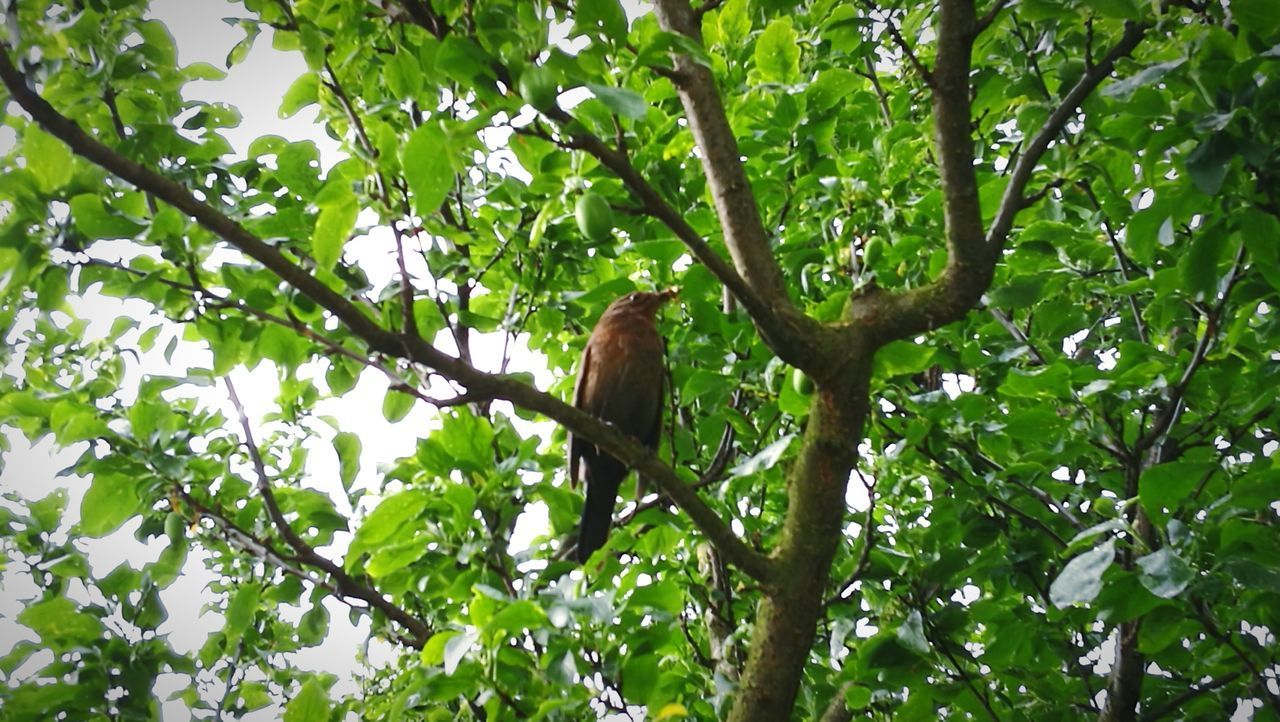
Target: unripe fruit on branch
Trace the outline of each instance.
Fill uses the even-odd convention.
[[[575,210],[575,215],[578,226],[582,233],[589,239],[596,242],[602,242],[610,238],[613,230],[613,213],[607,201],[602,196],[587,190],[578,199]]]

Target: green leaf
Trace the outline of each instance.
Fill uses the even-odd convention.
[[[186,561],[188,550],[188,542],[183,539],[172,541],[170,545],[163,549],[155,562],[146,565],[147,575],[157,587],[165,588],[178,578]]]
[[[93,194],[81,194],[72,198],[69,203],[71,216],[76,228],[87,237],[94,240],[103,239],[130,239],[136,237],[143,230],[144,226],[126,218],[104,206],[101,198]]]
[[[1188,631],[1188,627],[1194,629],[1196,623],[1189,619],[1183,610],[1173,605],[1164,605],[1155,609],[1144,618],[1139,629],[1138,650],[1144,654],[1150,655],[1157,654],[1179,639]]]
[[[344,247],[353,230],[359,211],[359,202],[355,194],[348,191],[326,201],[320,208],[311,242],[312,250],[317,266],[323,270],[331,270],[341,256]]]
[[[56,439],[60,445],[67,446],[77,442],[101,437],[109,432],[105,421],[99,416],[99,412],[94,408],[64,400],[55,405],[49,420],[50,426],[54,430]]]
[[[226,638],[226,650],[234,650],[245,631],[253,621],[258,606],[261,589],[257,584],[247,583],[239,586],[231,596],[224,613],[225,623],[223,632]]]
[[[288,702],[283,715],[283,722],[324,722],[329,718],[331,706],[329,698],[324,688],[313,675],[304,683],[298,693]]]
[[[1232,0],[1230,7],[1231,14],[1240,27],[1247,30],[1260,38],[1270,38],[1280,27],[1280,12],[1273,0]]]
[[[1275,238],[1280,238],[1280,220],[1272,215],[1253,208],[1244,208],[1236,217],[1245,245],[1259,272],[1274,289],[1280,290],[1280,250],[1275,242]]]
[[[793,82],[799,75],[800,48],[791,16],[782,16],[771,21],[758,39],[754,53],[756,67],[762,78],[767,82]]]
[[[726,44],[738,44],[746,40],[751,28],[751,17],[748,10],[748,0],[729,0],[719,10],[718,25]]]
[[[1044,288],[1044,278],[1039,275],[1020,275],[1014,277],[1007,283],[991,291],[991,304],[996,307],[1006,309],[1016,309],[1030,307],[1039,299]]]
[[[427,667],[435,666],[443,663],[446,646],[450,639],[456,636],[460,633],[453,630],[445,630],[432,635],[423,647],[420,657],[420,662]]]
[[[679,585],[666,581],[660,581],[635,589],[627,600],[628,607],[644,610],[657,610],[672,615],[678,615],[684,607],[685,599],[685,593]]]
[[[1202,141],[1186,158],[1186,169],[1195,185],[1201,192],[1211,196],[1216,195],[1221,189],[1232,159],[1236,151],[1234,143],[1224,133],[1217,133]]]
[[[388,540],[403,524],[419,516],[426,508],[431,498],[425,490],[410,490],[395,494],[383,500],[366,518],[355,533],[353,544],[366,549],[379,545]]]
[[[133,623],[140,628],[146,630],[156,630],[168,617],[168,613],[160,597],[159,589],[154,585],[148,585],[133,617]]]
[[[575,29],[579,32],[594,34],[601,31],[611,40],[618,42],[624,40],[627,34],[627,24],[626,15],[619,0],[579,0],[575,6]]]
[[[309,72],[298,77],[285,92],[278,111],[279,117],[286,119],[295,115],[305,107],[318,102],[319,86],[319,78],[317,74]]]
[[[499,632],[512,633],[527,629],[537,629],[543,627],[547,622],[547,614],[538,606],[529,600],[518,600],[512,602],[497,612],[489,621],[486,626],[486,633],[492,634]]]
[[[92,644],[100,638],[103,632],[103,625],[97,617],[82,611],[69,599],[59,596],[26,607],[17,616],[18,621],[34,631],[45,645],[57,653]]]
[[[290,328],[271,323],[264,328],[257,341],[257,350],[264,357],[274,362],[285,369],[295,369],[306,360],[309,347],[309,341]]]
[[[867,81],[852,71],[844,68],[832,68],[821,71],[806,91],[811,111],[819,113],[829,110],[837,105],[845,96],[864,85]]]
[[[142,503],[136,493],[136,480],[121,476],[105,475],[100,474],[95,476],[82,500],[80,511],[81,516],[80,525],[81,531],[90,537],[100,537],[115,531],[127,520],[141,511]]]
[[[1196,576],[1194,572],[1171,548],[1166,547],[1138,559],[1137,564],[1141,570],[1140,580],[1143,586],[1158,597],[1169,599],[1178,596]]]
[[[845,691],[845,701],[847,709],[855,711],[864,709],[870,704],[872,697],[872,689],[861,685],[854,685],[849,687]]]
[[[624,697],[628,702],[636,704],[644,704],[648,702],[657,688],[659,677],[659,660],[656,654],[638,654],[628,657],[623,664],[622,673],[622,692]]]
[[[1122,101],[1127,101],[1138,88],[1154,84],[1161,80],[1164,76],[1184,63],[1186,59],[1178,59],[1170,61],[1151,65],[1130,77],[1107,85],[1101,90],[1101,94]]]
[[[399,543],[384,546],[376,551],[367,562],[365,569],[370,576],[376,579],[399,570],[416,561],[426,554],[427,550],[426,542],[417,538],[412,538]]]
[[[922,616],[918,610],[912,610],[904,621],[896,630],[896,638],[904,648],[923,656],[928,656],[930,652],[930,646],[924,634]]]
[[[35,124],[27,125],[23,135],[23,153],[27,163],[27,168],[35,176],[39,189],[47,194],[62,188],[71,180],[74,164],[74,157],[69,147],[60,140],[46,133]]]
[[[330,617],[329,613],[322,603],[316,601],[302,617],[298,625],[298,641],[305,646],[313,646],[322,643],[328,633]]]
[[[1088,604],[1094,600],[1102,588],[1102,575],[1112,564],[1115,554],[1115,539],[1113,538],[1072,559],[1063,569],[1050,586],[1050,600],[1056,607],[1061,608],[1077,604]]]
[[[395,390],[388,390],[383,398],[382,410],[383,416],[390,422],[395,423],[405,418],[414,406],[416,399],[411,395]]]
[[[1085,4],[1102,16],[1119,19],[1138,19],[1141,13],[1136,0],[1085,0]]]
[[[1032,371],[1024,371],[1020,369],[1012,369],[998,389],[1001,395],[1019,398],[1069,398],[1071,393],[1070,370],[1062,363],[1055,364]]]
[[[242,21],[238,24],[246,33],[246,37],[237,43],[228,54],[225,63],[228,68],[237,65],[245,60],[253,46],[255,40],[261,30],[258,24],[248,21]]]
[[[405,177],[412,193],[415,210],[424,217],[431,216],[437,212],[453,184],[455,175],[449,160],[448,140],[442,129],[437,124],[427,123],[416,129],[404,147],[402,162]]]
[[[616,114],[636,120],[642,120],[648,111],[648,107],[643,97],[633,91],[623,88],[618,88],[587,82],[586,87],[607,107]]]
[[[186,65],[182,69],[182,73],[185,79],[189,81],[218,81],[226,79],[227,73],[221,69],[207,62],[197,62]]]
[[[1139,500],[1145,510],[1154,518],[1164,519],[1167,515],[1164,509],[1175,510],[1210,473],[1217,468],[1216,464],[1208,462],[1172,462],[1151,467],[1143,472],[1139,480]]]
[[[32,516],[41,530],[54,531],[58,526],[67,503],[67,494],[65,489],[59,487],[43,498],[30,504],[29,508]]]
[[[929,368],[936,351],[934,347],[915,343],[911,341],[896,341],[885,345],[877,351],[873,363],[873,377],[882,379],[919,373]]]
[[[1183,282],[1189,295],[1196,300],[1214,299],[1217,294],[1219,276],[1218,263],[1221,252],[1224,246],[1222,236],[1210,230],[1195,235],[1189,251],[1179,262],[1179,268]]]
[[[460,663],[470,651],[479,638],[479,630],[469,629],[462,633],[451,637],[446,640],[443,651],[443,668],[446,675],[452,675]]]
[[[436,69],[464,87],[471,87],[481,79],[494,77],[489,65],[491,60],[484,50],[474,42],[461,34],[451,33],[439,44],[434,63]]]
[[[453,519],[459,528],[464,528],[469,520],[473,517],[477,509],[476,503],[477,499],[476,493],[468,484],[449,484],[445,489],[443,495],[444,500],[453,508]]]
[[[319,164],[319,149],[313,141],[301,141],[288,144],[277,152],[277,169],[274,175],[292,191],[305,199],[309,199],[319,186],[318,174]]]
[[[362,447],[360,439],[356,434],[348,432],[340,432],[335,435],[334,442],[334,447],[339,459],[340,467],[340,479],[344,490],[349,492],[352,484],[358,474]]]
[[[1165,228],[1172,229],[1168,204],[1158,200],[1149,207],[1136,213],[1131,217],[1126,229],[1125,242],[1135,259],[1141,263],[1149,263],[1153,257],[1157,241]]]

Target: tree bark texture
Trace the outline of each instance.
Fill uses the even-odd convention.
[[[845,495],[869,407],[870,351],[861,351],[840,384],[820,388],[813,401],[802,448],[788,475],[788,501],[783,537],[774,557],[777,571],[759,608],[745,669],[728,718],[732,722],[759,722],[790,718],[824,602],[831,562],[840,545],[850,541],[841,533],[846,508]]]

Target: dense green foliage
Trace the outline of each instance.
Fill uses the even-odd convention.
[[[368,344],[288,283],[186,216],[77,155],[8,102],[4,122],[20,141],[0,161],[0,360],[0,425],[81,453],[72,471],[91,479],[76,525],[64,524],[65,494],[0,504],[0,547],[39,587],[16,620],[40,636],[0,659],[0,719],[157,719],[156,676],[168,670],[191,676],[184,701],[200,714],[233,717],[276,701],[291,719],[584,719],[612,707],[660,719],[722,717],[760,594],[736,569],[714,585],[689,517],[651,499],[612,532],[602,566],[581,572],[558,553],[576,525],[580,499],[563,480],[563,429],[543,436],[531,413],[483,399],[435,410],[424,397],[450,395],[444,380]],[[856,492],[870,488],[871,508],[848,511],[849,535],[830,572],[828,609],[805,670],[796,718],[818,717],[837,693],[876,718],[1076,719],[1097,713],[1121,624],[1131,623],[1148,670],[1139,693],[1144,715],[1223,720],[1242,704],[1259,719],[1280,719],[1276,637],[1280,599],[1279,471],[1276,467],[1280,264],[1280,16],[1263,0],[1219,4],[1025,0],[1003,9],[974,45],[973,122],[984,216],[994,216],[1014,161],[1074,83],[1137,20],[1152,28],[1045,153],[984,305],[962,321],[880,350]],[[872,11],[857,3],[728,0],[702,15],[703,45],[660,30],[653,15],[628,16],[616,0],[436,0],[379,6],[358,0],[250,0],[234,8],[247,37],[227,58],[237,64],[268,25],[276,48],[301,53],[308,69],[280,101],[283,116],[312,108],[349,155],[322,173],[315,143],[264,135],[240,156],[220,134],[240,121],[235,107],[182,99],[184,83],[222,76],[212,65],[178,65],[171,35],[132,0],[12,3],[8,55],[53,106],[110,147],[194,191],[394,332],[407,327],[484,368],[528,375],[545,358],[553,396],[570,397],[573,367],[593,320],[614,297],[638,287],[683,289],[663,319],[674,391],[661,455],[751,544],[770,550],[787,500],[783,475],[810,410],[812,384],[773,357],[741,310],[723,311],[720,283],[617,177],[569,139],[587,134],[617,146],[664,200],[721,252],[721,228],[670,73],[669,52],[690,53],[712,68],[792,298],[819,321],[838,321],[851,293],[919,287],[944,267],[943,193],[935,169],[929,91],[882,21],[889,19],[925,66],[933,65],[932,6]],[[341,595],[403,653],[363,681],[358,695],[329,695],[333,677],[295,671],[278,654],[322,642],[331,621],[320,600]],[[435,420],[410,457],[379,460],[374,489],[359,487],[361,426],[316,411],[326,398],[350,394],[361,374],[392,375],[396,389],[360,402],[393,422],[424,405]],[[177,654],[154,630],[167,617],[197,613],[162,603],[193,548],[218,578],[211,597],[226,621],[196,655]],[[279,374],[274,413],[249,422],[266,474],[258,475],[241,424],[186,392],[224,393],[222,378],[265,363]],[[122,316],[106,338],[88,340],[68,301],[88,291],[146,302],[165,322]],[[138,516],[137,537],[164,541],[156,562],[91,571],[83,550]],[[138,353],[168,342],[211,349],[211,364],[184,377],[138,376]],[[609,202],[615,231],[585,239],[574,210],[585,188]],[[345,500],[318,492],[309,440],[334,446]],[[532,505],[545,506],[550,529],[519,550],[509,544],[516,521]],[[483,335],[522,337],[534,354],[493,358],[475,351]],[[393,234],[412,275],[371,279]],[[334,561],[329,567],[302,553],[271,516],[276,504],[299,543]],[[23,680],[9,677],[42,647],[54,661]],[[421,625],[412,629],[359,596],[364,588]],[[127,238],[127,261],[100,249]]]

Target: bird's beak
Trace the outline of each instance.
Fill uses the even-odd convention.
[[[675,287],[671,287],[657,293],[664,301],[669,301],[678,297],[679,292],[679,288]]]

